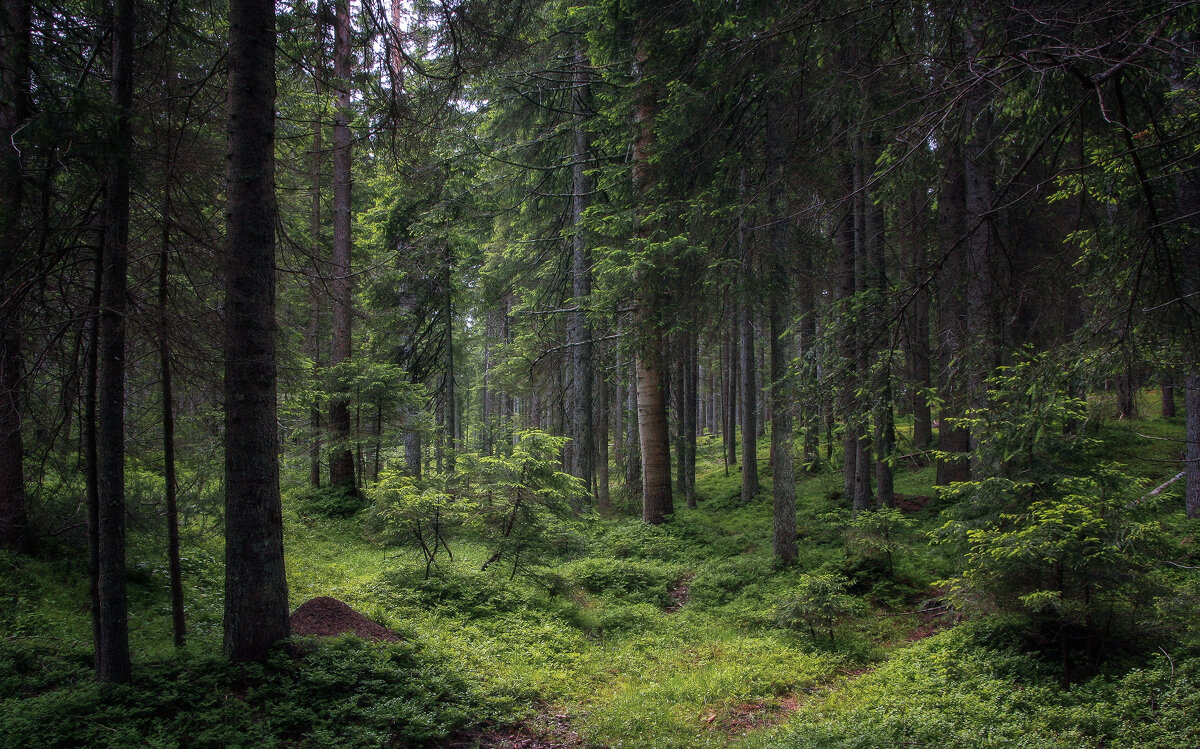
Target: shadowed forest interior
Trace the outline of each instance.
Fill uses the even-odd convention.
[[[698,0],[167,0],[2,0],[0,43],[0,747],[150,746],[707,747],[1194,747],[1200,744],[1200,11],[1194,2],[733,2]]]

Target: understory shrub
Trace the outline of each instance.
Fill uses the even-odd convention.
[[[185,650],[167,662],[139,666],[129,685],[96,685],[88,670],[76,669],[75,677],[42,694],[6,698],[0,704],[0,745],[7,747],[197,747],[373,747],[429,741],[470,723],[495,717],[512,708],[501,698],[487,696],[483,687],[456,676],[445,662],[430,656],[414,643],[374,644],[350,636],[322,642],[300,641],[296,658],[282,649],[265,664],[236,664],[208,655]]]

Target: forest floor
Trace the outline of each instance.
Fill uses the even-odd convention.
[[[631,496],[618,497],[616,518],[586,518],[558,526],[541,559],[515,571],[500,563],[480,572],[491,550],[467,531],[449,539],[455,558],[440,560],[428,579],[416,549],[384,543],[368,519],[303,519],[290,498],[284,505],[288,577],[293,606],[322,596],[339,600],[367,618],[357,626],[387,628],[401,641],[374,645],[341,638],[304,656],[300,670],[288,660],[253,673],[232,672],[213,657],[221,638],[220,539],[197,540],[185,555],[190,645],[180,654],[171,647],[164,570],[154,538],[136,540],[131,549],[131,631],[138,684],[121,699],[89,688],[89,627],[80,564],[63,559],[0,560],[0,582],[12,603],[0,616],[0,728],[9,732],[0,746],[429,746],[444,749],[614,749],[947,746],[972,747],[1194,747],[1198,681],[1195,639],[1168,654],[1134,653],[1102,676],[1061,690],[1052,663],[1018,650],[1004,620],[963,621],[945,606],[938,583],[956,566],[926,535],[944,522],[931,468],[909,460],[897,468],[898,512],[884,530],[856,525],[842,506],[839,472],[804,477],[796,492],[800,563],[785,570],[772,564],[769,466],[759,498],[745,505],[739,499],[740,474],[719,465],[719,442],[707,437],[701,444],[697,510],[681,509],[661,528],[640,523]],[[1149,420],[1110,428],[1113,455],[1152,484],[1173,458],[1179,421]],[[837,577],[854,603],[821,619],[796,614],[804,590],[823,574]]]

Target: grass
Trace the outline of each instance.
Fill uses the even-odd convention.
[[[124,696],[103,693],[90,680],[90,628],[80,562],[0,557],[0,593],[14,604],[0,614],[0,746],[168,745],[187,735],[194,745],[374,746],[401,739],[415,746],[472,726],[518,722],[539,714],[564,715],[586,745],[613,747],[883,747],[903,741],[932,746],[1195,746],[1193,730],[1183,718],[1195,707],[1197,669],[1186,647],[1169,662],[1141,659],[1135,668],[1061,692],[1044,664],[1005,641],[1003,626],[980,622],[912,642],[911,637],[938,629],[909,612],[934,595],[929,585],[954,564],[926,543],[924,533],[941,523],[935,501],[898,533],[893,572],[846,547],[849,519],[839,499],[840,472],[803,477],[796,493],[800,564],[779,570],[771,558],[770,476],[753,503],[740,503],[740,472],[721,467],[718,441],[702,440],[697,510],[680,509],[665,527],[648,527],[631,517],[572,521],[572,542],[515,577],[501,564],[479,572],[491,551],[467,533],[451,541],[454,560],[442,559],[428,581],[416,550],[383,544],[362,519],[306,519],[297,512],[298,492],[285,499],[285,540],[292,607],[320,594],[338,597],[407,638],[397,646],[338,641],[309,647],[304,661],[281,661],[247,677],[211,655],[220,646],[221,554],[219,539],[191,540],[185,572],[191,643],[181,654],[171,649],[164,573],[159,562],[136,560],[131,578],[131,635],[137,681]],[[781,624],[779,607],[799,590],[805,573],[843,575],[868,613],[835,624],[835,640]],[[1165,473],[1181,429],[1177,419],[1102,424],[1099,433],[1114,459],[1135,465],[1149,482]],[[934,498],[933,468],[908,464],[897,467],[897,492]],[[690,589],[686,605],[672,613],[670,591],[682,583]],[[86,717],[34,739],[65,712]],[[1132,695],[1155,695],[1153,715]]]

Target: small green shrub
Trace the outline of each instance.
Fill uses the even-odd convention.
[[[781,601],[777,607],[776,618],[780,625],[795,629],[806,629],[813,638],[817,637],[816,628],[824,630],[832,646],[835,642],[835,628],[842,620],[863,613],[866,607],[863,601],[847,593],[850,583],[845,577],[834,573],[803,574],[794,591]]]
[[[366,507],[368,502],[356,492],[347,486],[308,488],[298,497],[297,510],[303,517],[330,518],[344,518],[353,517]]]
[[[669,590],[684,574],[683,568],[677,565],[647,560],[634,560],[593,557],[571,563],[563,569],[563,573],[589,593],[607,596],[630,603],[644,603],[661,607],[671,604]]]

